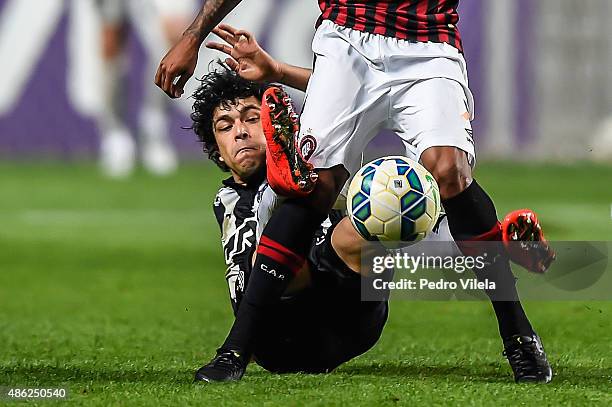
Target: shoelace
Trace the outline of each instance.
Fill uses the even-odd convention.
[[[216,356],[210,364],[215,368],[231,373],[239,369],[242,364],[238,357],[234,353],[230,352],[225,352]]]
[[[527,342],[516,345],[513,345],[511,349],[503,351],[503,355],[507,357],[510,363],[517,371],[520,375],[533,374],[540,374],[540,369],[537,362],[536,356],[539,352],[535,342]]]

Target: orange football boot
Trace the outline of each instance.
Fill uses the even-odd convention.
[[[550,246],[545,238],[539,221],[535,213],[529,209],[520,209],[507,214],[501,223],[502,240],[509,256],[512,261],[532,272],[539,273],[545,273],[556,258],[556,253]]]
[[[299,116],[296,114],[290,98],[284,90],[278,87],[271,87],[264,92],[261,109],[261,120],[267,143],[266,156],[267,164],[267,179],[270,186],[277,194],[287,197],[302,197],[307,195],[314,189],[318,176],[313,166],[304,159],[297,145],[297,138],[299,131]]]

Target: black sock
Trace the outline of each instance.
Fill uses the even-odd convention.
[[[471,184],[462,192],[458,195],[452,198],[443,201],[442,203],[448,218],[449,228],[455,240],[460,241],[467,241],[490,231],[497,225],[498,219],[495,207],[493,202],[486,192],[485,192],[474,179]]]
[[[493,202],[486,192],[478,184],[475,180],[463,192],[456,196],[443,202],[444,208],[446,212],[451,233],[456,241],[468,241],[484,235],[493,236],[498,223],[497,214]],[[496,282],[498,290],[495,294],[487,292],[491,300],[496,315],[501,336],[505,339],[513,335],[530,335],[533,330],[520,302],[510,264],[506,257],[501,257],[496,261],[492,262],[489,266],[480,271],[474,269],[476,276],[480,280],[487,278]],[[495,299],[500,297],[504,301],[499,301]]]
[[[277,303],[295,274],[302,266],[309,247],[315,232],[325,218],[299,201],[287,200],[276,210],[265,228],[258,248],[256,261],[250,274],[245,294],[241,302],[232,328],[222,347],[236,351],[241,354],[248,354],[259,324],[266,315],[268,309]]]
[[[498,326],[501,337],[504,341],[515,335],[531,336],[534,331],[527,317],[520,301],[492,301],[493,308],[498,322]]]

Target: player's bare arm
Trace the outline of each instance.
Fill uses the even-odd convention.
[[[258,43],[254,35],[247,31],[237,29],[226,24],[221,24],[211,31],[221,38],[225,43],[211,41],[205,44],[208,48],[220,51],[228,55],[225,62],[244,79],[261,82],[277,82],[299,90],[305,91],[312,73],[311,69],[299,67],[278,61],[268,54]]]
[[[205,38],[222,19],[242,1],[240,0],[205,0],[196,18],[184,33],[181,39],[170,50],[161,61],[155,77],[155,82],[170,98],[178,98],[183,94],[185,84],[195,71],[200,47]]]

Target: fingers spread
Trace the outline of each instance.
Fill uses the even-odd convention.
[[[220,24],[217,27],[224,31],[225,31],[235,36],[238,31],[237,29],[227,24],[222,24],[224,23]]]

